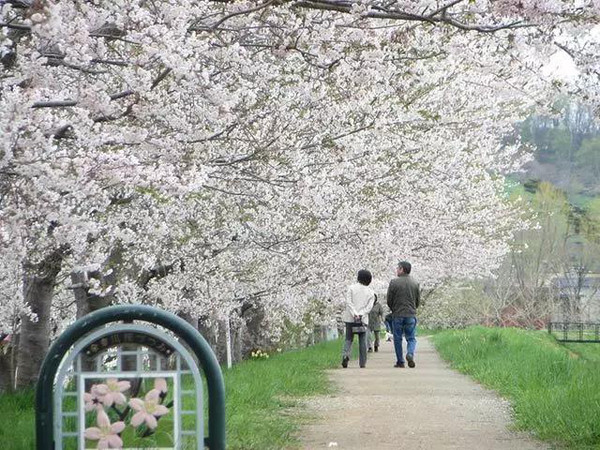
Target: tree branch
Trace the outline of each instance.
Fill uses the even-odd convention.
[[[463,2],[465,0],[455,0],[441,7],[429,14],[429,17],[433,17],[440,13],[444,13],[450,8],[459,3]]]
[[[220,25],[231,18],[241,15],[247,14],[258,11],[267,7],[273,4],[275,0],[268,0],[268,1],[253,8],[232,13],[224,17],[215,23],[211,28],[214,29],[218,28]]]
[[[0,28],[5,28],[18,30],[25,31],[30,31],[31,27],[27,25],[23,24],[15,24],[3,22],[0,22]]]
[[[408,13],[403,11],[398,11],[388,10],[382,7],[375,6],[364,14],[363,17],[368,18],[398,20],[422,22],[426,22],[434,24],[441,23],[453,26],[466,31],[476,31],[488,33],[501,30],[535,26],[532,24],[528,24],[518,21],[506,24],[493,25],[467,24],[448,17],[445,13],[448,8],[458,2],[453,2],[438,10],[434,11],[435,14],[444,13],[440,16],[436,17],[430,14],[428,15]],[[336,11],[351,14],[354,3],[349,1],[319,0],[302,0],[292,4],[292,6],[301,8],[325,10]]]

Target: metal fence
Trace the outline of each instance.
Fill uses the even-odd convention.
[[[600,343],[600,323],[578,322],[548,322],[548,332],[555,337],[558,341],[563,342],[592,343]]]

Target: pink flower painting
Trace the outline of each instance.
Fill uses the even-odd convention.
[[[106,378],[103,383],[92,384],[89,392],[84,393],[82,406],[86,413],[95,414],[97,426],[86,428],[83,433],[87,440],[98,441],[97,448],[104,449],[124,448],[123,439],[121,435],[126,427],[131,426],[137,439],[149,437],[156,432],[160,418],[168,413],[171,402],[167,405],[163,405],[170,390],[166,378],[157,377],[146,381],[153,382],[153,388],[144,393],[146,383],[136,383],[133,389],[130,381],[120,380],[116,378]],[[137,429],[145,423],[146,429]],[[143,398],[129,398],[138,395]]]
[[[167,393],[168,389],[166,380],[163,378],[155,378],[154,383],[154,389],[158,390],[161,394],[161,395],[165,395]]]
[[[90,388],[90,393],[84,393],[84,403],[85,401],[84,407],[86,412],[90,411],[95,410],[99,411],[104,409],[103,402],[103,395],[99,394],[97,389],[97,385],[92,385],[91,390]]]
[[[108,416],[104,410],[99,410],[97,416],[97,423],[98,427],[91,427],[86,429],[84,433],[85,438],[89,440],[98,441],[97,449],[121,449],[123,446],[123,442],[119,434],[125,429],[125,423],[121,421],[111,424]]]
[[[135,398],[130,400],[129,404],[136,412],[131,419],[131,425],[136,427],[145,422],[149,429],[153,429],[157,427],[157,417],[163,416],[169,412],[168,408],[160,403],[160,391],[156,389],[151,389],[146,395],[144,399]]]
[[[100,384],[96,385],[96,392],[101,398],[104,405],[108,407],[112,406],[113,404],[122,405],[126,405],[126,398],[123,392],[127,391],[130,387],[130,381],[120,381],[115,378],[106,378],[106,384]]]

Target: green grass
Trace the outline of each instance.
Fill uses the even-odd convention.
[[[298,444],[296,434],[301,424],[310,419],[298,409],[293,408],[299,405],[300,398],[327,393],[331,388],[324,370],[339,365],[342,341],[333,341],[316,345],[307,349],[271,355],[267,360],[249,360],[236,365],[231,370],[223,369],[226,390],[227,436],[228,449],[270,449],[289,448]],[[5,450],[30,450],[35,448],[34,425],[34,395],[32,390],[0,395],[0,408],[4,413],[5,420],[0,421],[0,449]]]
[[[0,394],[0,408],[4,413],[6,419],[0,422],[0,437],[1,447],[7,450],[30,450],[35,448],[34,433],[35,428],[34,423],[35,419],[34,408],[34,394],[33,390],[26,390],[17,393],[5,394]]]
[[[308,418],[297,411],[291,412],[290,408],[297,406],[299,398],[328,392],[330,385],[323,370],[339,365],[342,341],[333,341],[316,345],[308,349],[273,355],[269,360],[253,360],[244,362],[235,366],[226,373],[228,447],[239,449],[274,449],[288,447],[296,442],[295,434],[300,423]]]
[[[600,343],[567,343],[563,345],[576,355],[588,361],[600,363]]]
[[[473,327],[465,330],[449,331],[437,334],[432,339],[440,354],[459,370],[470,375],[487,386],[496,390],[511,401],[514,411],[516,426],[520,429],[533,431],[540,438],[569,448],[586,449],[600,449],[600,344],[575,344],[561,345],[543,331]]]
[[[431,336],[436,335],[445,331],[446,331],[446,329],[434,328],[427,328],[419,326],[417,328],[417,336]]]

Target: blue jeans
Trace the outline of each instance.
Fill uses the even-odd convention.
[[[384,321],[386,329],[386,330],[388,333],[392,333],[393,326],[392,325],[392,321],[391,317],[386,317]]]
[[[404,360],[402,348],[402,336],[405,336],[407,343],[407,354],[414,355],[416,348],[416,331],[417,319],[414,317],[394,317],[392,320],[394,341],[394,345],[397,361],[398,364],[406,362]]]

